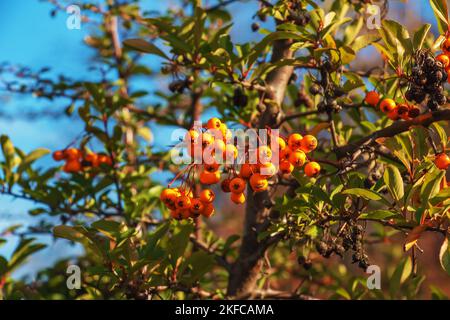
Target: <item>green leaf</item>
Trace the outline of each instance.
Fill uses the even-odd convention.
[[[439,193],[440,189],[440,183],[445,174],[445,171],[435,169],[426,173],[425,176],[421,189],[420,194],[422,203],[425,204],[429,203],[429,200]]]
[[[215,263],[214,255],[202,251],[195,252],[187,259],[186,264],[190,266],[191,271],[190,275],[187,280],[189,284],[193,283],[201,278],[205,274],[211,270]]]
[[[396,293],[399,291],[401,284],[403,284],[406,280],[411,274],[412,270],[412,265],[411,258],[408,256],[400,262],[400,263],[395,270],[390,280],[390,288],[389,286],[390,293],[392,298],[394,298]]]
[[[359,188],[351,188],[353,189],[348,189],[343,191],[342,194],[355,195],[363,198],[367,200],[373,200],[377,201],[382,199],[382,197],[377,193],[371,190]]]
[[[404,194],[404,186],[403,179],[399,170],[396,166],[390,165],[388,165],[385,170],[383,177],[387,187],[389,191],[395,200],[398,201],[403,198]]]
[[[194,229],[192,224],[185,224],[180,226],[178,232],[176,232],[170,240],[167,249],[170,260],[173,266],[175,265],[178,258],[181,257],[186,249],[189,242],[189,238]]]
[[[447,0],[430,0],[430,4],[436,17],[439,31],[443,35],[448,29],[449,22],[448,17],[448,13]]]
[[[2,256],[0,256],[0,278],[8,272],[8,261]]]
[[[367,34],[357,37],[355,40],[352,44],[351,47],[352,48],[354,52],[358,52],[360,50],[373,43],[374,42],[378,41],[380,38],[380,36],[376,34]]]
[[[429,31],[431,28],[431,24],[424,24],[420,29],[415,32],[413,40],[413,45],[415,50],[418,50],[422,48]]]
[[[43,244],[33,244],[35,238],[29,238],[27,239],[22,239],[13,253],[8,266],[8,270],[11,271],[21,265],[28,257],[34,253],[43,249],[47,246]]]
[[[140,52],[152,54],[157,55],[165,59],[170,60],[170,59],[165,53],[152,43],[146,41],[142,39],[134,38],[136,39],[128,39],[123,42],[125,46],[129,48]]]
[[[18,173],[20,173],[27,169],[33,162],[42,157],[50,153],[50,150],[42,148],[39,148],[31,152],[23,159],[18,168]]]
[[[358,219],[383,220],[397,216],[399,215],[397,214],[399,213],[386,210],[377,210],[361,214],[358,218]]]
[[[449,239],[447,236],[444,240],[444,241],[441,246],[439,256],[440,263],[442,267],[447,273],[450,277],[450,252]]]

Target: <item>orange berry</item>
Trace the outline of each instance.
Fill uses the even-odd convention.
[[[290,174],[294,170],[294,166],[288,161],[282,161],[279,166],[280,170],[283,174]]]
[[[441,45],[441,49],[443,50],[445,54],[450,54],[450,37],[448,37]]]
[[[178,220],[185,219],[189,219],[187,218],[191,217],[191,213],[189,209],[176,209],[175,212],[176,210],[176,215],[179,217]]]
[[[212,203],[214,201],[215,197],[215,193],[210,189],[205,189],[203,190],[202,190],[199,197],[202,202],[206,204],[208,203]]]
[[[220,166],[218,163],[215,162],[211,164],[205,164],[204,166],[204,170],[208,172],[214,172],[218,171],[218,170]]]
[[[436,155],[434,162],[437,168],[438,168],[441,170],[447,170],[450,165],[450,158],[447,154],[443,153],[439,153],[441,154]]]
[[[375,91],[369,91],[370,92],[367,92],[365,97],[365,101],[368,105],[375,106],[373,107],[377,106],[380,100],[380,95]]]
[[[289,161],[290,156],[292,153],[292,149],[291,151],[290,147],[288,147],[284,148],[284,149],[280,151],[280,162],[287,161]]]
[[[170,212],[170,216],[174,219],[179,220],[183,219],[182,218],[178,211],[174,209],[175,210],[171,210]]]
[[[271,160],[272,156],[272,152],[269,146],[259,146],[257,150],[257,156],[258,160],[262,163],[265,163]]]
[[[244,193],[232,193],[231,195],[231,199],[234,203],[239,204],[244,204],[246,199]]]
[[[198,142],[200,135],[199,131],[192,129],[188,131],[185,136],[185,142],[188,144],[194,144]]]
[[[202,199],[196,198],[195,198],[191,200],[191,205],[189,209],[193,217],[195,217],[201,214],[203,211],[205,207],[205,206],[201,200]]]
[[[247,163],[245,163],[241,165],[241,168],[239,174],[241,178],[245,179],[249,179],[253,173],[252,167],[253,166]]]
[[[321,169],[320,165],[316,162],[310,162],[305,165],[304,169],[306,176],[310,177],[314,177],[318,175],[319,174]]]
[[[220,181],[220,177],[221,177],[220,171],[211,172],[203,171],[200,175],[199,179],[202,184],[210,185],[218,183]]]
[[[231,179],[230,179],[227,178],[223,180],[221,184],[221,188],[223,192],[227,193],[231,192],[230,185]]]
[[[62,151],[55,151],[52,155],[53,159],[56,161],[60,161],[64,159],[64,155]]]
[[[89,166],[96,167],[99,165],[98,159],[98,155],[95,153],[89,153],[84,156],[84,160],[90,164],[91,165]]]
[[[189,209],[191,205],[191,201],[190,197],[189,197],[185,195],[180,195],[182,196],[177,197],[175,201],[176,208],[179,209],[185,209],[183,210]]]
[[[233,193],[241,193],[245,190],[246,184],[244,180],[242,178],[237,177],[233,179],[232,179],[230,183],[230,191]]]
[[[208,218],[212,216],[215,212],[215,209],[213,204],[205,204],[203,211],[201,214],[206,217]]]
[[[214,154],[223,155],[226,149],[226,145],[224,141],[219,139],[216,139],[213,144],[213,152]]]
[[[69,159],[64,166],[63,169],[65,172],[70,173],[77,172],[81,170],[82,168],[80,161],[76,159]]]
[[[202,147],[204,148],[214,143],[214,138],[210,133],[206,132],[204,133],[202,133],[201,137]]]
[[[398,105],[397,109],[397,113],[399,117],[405,120],[408,120],[409,118],[409,111],[410,107],[406,104],[404,103],[402,103]]]
[[[289,158],[289,162],[295,167],[300,167],[304,165],[306,161],[306,155],[303,151],[299,150],[292,153]]]
[[[267,190],[268,186],[268,182],[266,178],[259,174],[253,174],[250,179],[250,185],[254,192],[261,192]]]
[[[396,106],[395,108],[388,112],[387,115],[388,118],[394,121],[399,120],[398,108]]]
[[[112,166],[112,160],[110,156],[104,154],[100,154],[99,156],[98,154],[98,163],[100,164],[104,164],[110,166]]]
[[[64,158],[71,160],[81,159],[82,154],[80,150],[75,148],[70,148],[63,151]]]
[[[305,135],[302,140],[301,143],[301,150],[306,153],[308,153],[316,149],[318,144],[318,142],[316,138],[314,136],[310,135]]]
[[[388,113],[393,110],[396,106],[396,104],[394,100],[387,98],[385,99],[383,99],[380,104],[380,110],[384,113]]]
[[[278,149],[281,150],[285,149],[287,145],[285,140],[281,137],[278,136],[277,139]]]
[[[220,130],[221,128],[222,123],[220,119],[214,117],[214,118],[209,119],[207,123],[207,128],[209,129],[213,129]]]
[[[450,59],[448,55],[444,54],[438,54],[440,55],[436,56],[436,60],[441,62],[443,64],[444,68],[447,68],[450,64]]]
[[[303,136],[297,133],[294,133],[290,135],[288,139],[288,144],[289,148],[293,151],[300,149],[303,138]]]
[[[161,192],[160,199],[169,209],[175,210],[176,208],[175,202],[177,198],[181,195],[179,191],[176,189],[165,189]]]
[[[259,171],[261,175],[267,178],[274,176],[277,172],[277,170],[274,164],[270,162],[267,162],[267,163],[259,165]]]

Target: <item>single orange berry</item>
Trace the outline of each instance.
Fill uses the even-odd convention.
[[[174,209],[170,211],[170,215],[173,219],[177,220],[181,220],[182,219],[182,215],[181,214],[178,210]]]
[[[191,205],[191,201],[190,197],[189,197],[185,195],[180,195],[182,196],[177,197],[175,203],[177,209],[189,209]]]
[[[215,197],[215,193],[210,189],[204,189],[200,194],[200,200],[204,203],[211,203],[214,201]]]
[[[285,149],[287,145],[285,140],[281,137],[277,137],[278,149],[281,150]]]
[[[293,151],[300,149],[303,138],[303,136],[297,133],[294,133],[290,135],[288,139],[288,144],[289,148]]]
[[[367,92],[365,97],[365,101],[368,105],[375,106],[373,107],[377,106],[380,100],[380,95],[375,91],[369,91],[370,92]]]
[[[81,151],[78,149],[74,148],[71,148],[64,150],[63,153],[65,159],[73,160],[80,159],[82,155]]]
[[[268,186],[268,181],[266,178],[259,174],[253,174],[250,179],[250,185],[253,191],[256,192],[261,192],[267,190]]]
[[[287,161],[289,161],[290,156],[292,153],[292,151],[290,147],[287,147],[280,151],[279,159],[280,157],[280,162]]]
[[[195,217],[201,214],[204,209],[205,206],[202,201],[199,198],[195,198],[191,200],[191,205],[189,209],[193,217]]]
[[[245,197],[244,193],[232,193],[231,196],[231,201],[232,201],[237,204],[241,204],[245,203],[246,198]]]
[[[239,174],[241,178],[245,179],[249,179],[253,173],[252,167],[253,166],[247,163],[245,163],[241,165],[241,168]]]
[[[66,163],[63,168],[64,171],[68,173],[72,173],[80,171],[82,168],[80,161],[76,159],[69,159]]]
[[[191,213],[189,209],[176,209],[177,215],[180,217],[179,220],[183,219],[187,219],[191,217]]]
[[[215,209],[213,204],[205,204],[204,208],[201,214],[202,215],[205,217],[209,218],[210,217],[215,213]]]
[[[262,163],[265,163],[271,160],[272,156],[272,152],[269,146],[259,146],[257,150],[257,156],[258,160]]]
[[[220,130],[221,128],[222,123],[220,119],[214,117],[214,118],[209,119],[207,123],[207,128],[209,129],[216,130]]]
[[[398,113],[398,108],[396,107],[394,108],[390,111],[387,113],[387,117],[392,120],[394,121],[399,120],[400,117]]]
[[[85,155],[84,158],[85,161],[88,162],[89,165],[93,167],[98,167],[99,164],[98,159],[98,155],[95,153],[89,153]]]
[[[306,161],[306,155],[303,151],[299,150],[292,153],[289,158],[289,162],[295,167],[300,167],[304,165]]]
[[[230,191],[233,193],[242,193],[245,189],[246,184],[244,180],[241,178],[237,177],[233,179],[232,179],[230,183]]]
[[[206,132],[203,132],[201,136],[202,147],[204,148],[214,143],[214,138],[210,133]]]
[[[210,164],[205,164],[204,166],[204,170],[208,172],[214,172],[218,171],[218,170],[220,166],[218,163],[215,162]]]
[[[161,192],[160,199],[169,209],[175,210],[176,208],[175,202],[177,198],[181,195],[179,191],[176,189],[165,189]]]
[[[443,153],[439,153],[441,154],[436,155],[434,162],[437,168],[441,170],[447,170],[450,165],[450,158],[447,154]]]
[[[211,172],[203,171],[200,175],[199,179],[202,184],[210,185],[218,183],[220,181],[220,177],[221,177],[220,171]]]
[[[294,166],[288,161],[282,161],[279,166],[280,170],[283,174],[290,174],[294,170]]]
[[[393,110],[396,106],[396,104],[394,100],[387,98],[385,99],[383,99],[380,104],[380,109],[382,112],[387,114],[388,113]]]
[[[188,131],[185,136],[185,142],[188,144],[194,144],[198,142],[200,135],[199,131],[192,129]]]
[[[318,175],[319,174],[321,169],[320,165],[316,162],[310,162],[305,165],[304,169],[306,176],[310,177],[314,177]]]
[[[53,159],[56,161],[60,161],[64,159],[64,155],[62,151],[55,151],[52,155]]]
[[[98,154],[98,163],[100,164],[109,165],[107,166],[112,166],[112,160],[110,156],[104,154],[100,154],[99,156]]]
[[[305,135],[302,140],[301,143],[301,148],[300,148],[303,152],[308,153],[316,149],[317,148],[318,142],[316,138],[314,136],[310,135]]]
[[[448,55],[446,54],[438,54],[440,55],[436,56],[436,60],[441,62],[443,64],[444,68],[447,68],[450,64],[450,59]]]

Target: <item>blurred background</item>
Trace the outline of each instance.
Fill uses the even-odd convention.
[[[27,0],[1,0],[0,5],[0,63],[5,62],[14,65],[27,66],[36,71],[45,67],[51,67],[48,77],[56,77],[62,73],[76,79],[88,81],[98,79],[98,72],[91,70],[95,63],[91,58],[93,53],[83,42],[88,35],[93,31],[91,26],[82,23],[80,30],[69,30],[66,26],[67,14],[60,12],[53,17],[51,13],[54,7],[49,1]],[[2,86],[3,76],[0,74],[0,134],[7,134],[16,146],[27,152],[39,147],[55,150],[63,148],[78,136],[83,129],[76,116],[68,117],[64,115],[64,108],[68,106],[64,99],[51,101],[38,99],[24,95],[7,93]],[[55,241],[49,236],[40,236],[39,241],[49,244],[46,249],[32,256],[28,263],[16,271],[13,276],[17,278],[26,277],[31,281],[37,271],[53,264],[57,259],[74,256],[81,253],[80,247],[68,245],[64,240]],[[427,22],[433,25],[433,34],[438,35],[433,14],[428,1],[395,1],[389,1],[389,11],[388,16],[402,23],[411,31],[416,30],[422,23]],[[235,42],[257,41],[263,36],[251,32],[253,17],[258,8],[257,2],[251,0],[234,3],[229,8],[233,15],[234,25],[231,35]],[[41,218],[30,217],[27,213],[32,204],[19,200],[14,200],[6,196],[0,196],[0,231],[15,224],[25,227],[35,223]],[[419,257],[425,265],[430,267],[432,271],[428,272],[428,280],[436,283],[449,282],[448,276],[439,268],[437,259],[440,241],[428,234],[421,242],[424,247],[432,248]],[[355,68],[369,69],[373,66],[380,65],[381,60],[374,50],[369,48],[362,51],[354,64]],[[155,13],[163,12],[169,7],[178,3],[174,0],[161,1],[153,0],[141,0],[140,4],[143,10]],[[152,128],[154,148],[168,148],[163,142],[171,128]],[[145,87],[159,86],[166,91],[167,79],[145,78],[135,85]],[[0,255],[9,256],[12,250],[17,244],[17,239],[9,236],[7,244],[0,248]],[[160,60],[152,56],[147,59],[150,69],[160,69]],[[228,224],[229,230],[220,230],[221,233],[236,232],[239,220],[233,224]],[[44,167],[53,160],[47,156],[37,164]],[[168,178],[163,174],[156,174],[154,178],[163,181]],[[205,6],[214,5],[216,1],[203,0]],[[267,22],[264,28],[273,28],[272,22]],[[450,295],[450,284],[443,288]],[[374,247],[375,251],[384,249],[381,245]],[[374,261],[382,266],[382,261]],[[74,0],[73,4],[81,3]]]

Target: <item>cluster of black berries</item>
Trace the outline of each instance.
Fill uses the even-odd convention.
[[[343,229],[338,237],[333,237],[327,241],[321,240],[315,242],[315,246],[318,253],[325,258],[329,258],[334,253],[343,258],[344,253],[350,250],[353,250],[352,263],[357,263],[360,268],[366,270],[369,265],[368,255],[364,252],[363,239],[364,227],[351,220],[347,222],[347,227]]]
[[[238,87],[234,90],[233,99],[233,104],[237,107],[243,107],[247,106],[248,102],[248,96],[244,93],[242,89]]]
[[[427,104],[428,108],[433,111],[448,101],[444,93],[444,84],[447,80],[448,77],[443,64],[435,59],[429,50],[420,50],[416,52],[410,77],[410,84],[405,96],[407,100],[416,102],[417,103],[422,103],[428,96]]]
[[[175,93],[179,93],[179,94],[183,93],[184,90],[190,88],[194,81],[193,77],[186,77],[185,79],[175,80],[170,83],[168,87],[171,92]]]
[[[349,250],[351,248],[354,252],[352,256],[352,263],[358,263],[358,266],[363,269],[366,270],[369,264],[367,255],[364,251],[363,242],[363,236],[364,228],[360,225],[354,224],[349,227],[347,234],[345,233],[343,244],[345,250]]]
[[[305,10],[303,9],[301,4],[300,1],[293,1],[289,10],[289,15],[288,19],[297,25],[301,26],[305,26],[306,25],[310,22],[311,18],[310,14]]]

